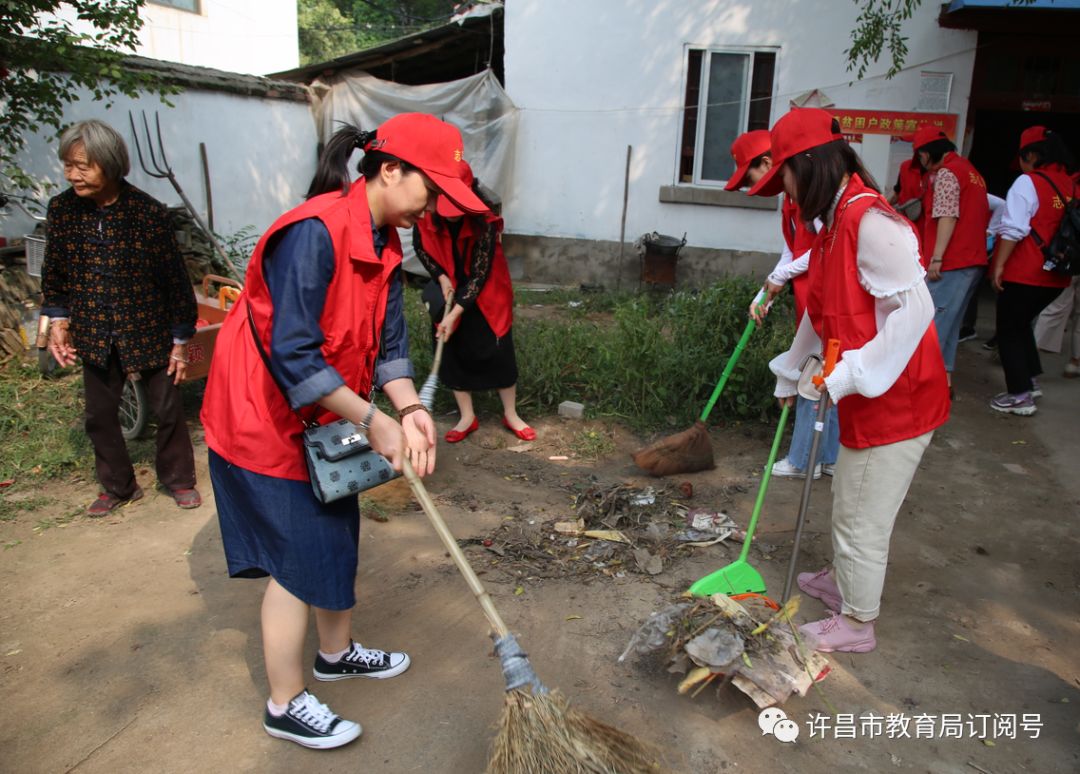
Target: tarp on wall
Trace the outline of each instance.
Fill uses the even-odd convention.
[[[395,114],[406,112],[423,112],[432,114],[456,126],[462,133],[466,158],[483,184],[504,199],[510,188],[518,111],[490,69],[467,78],[443,83],[412,86],[379,79],[362,72],[340,73],[318,79],[311,84],[317,99],[313,108],[320,141],[325,142],[344,121],[364,129],[374,128]],[[408,257],[411,253],[411,240],[402,233],[402,241]],[[417,271],[415,260],[408,260],[406,267],[409,271]]]

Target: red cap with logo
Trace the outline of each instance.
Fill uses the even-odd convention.
[[[770,133],[766,130],[754,130],[739,135],[731,145],[731,154],[735,161],[736,169],[723,188],[729,192],[743,187],[750,164],[756,158],[770,151],[771,144]]]
[[[912,142],[913,148],[916,152],[925,146],[942,139],[949,139],[947,134],[939,127],[924,124],[917,129],[914,135]]]
[[[1032,144],[1046,140],[1048,131],[1044,126],[1034,126],[1026,129],[1022,132],[1020,139],[1019,150],[1022,150]]]
[[[445,195],[440,195],[437,200],[436,209],[437,214],[445,218],[457,218],[462,216],[466,213]],[[467,162],[463,162],[462,167],[463,176],[462,181],[471,191],[473,186],[474,178],[473,172]]]
[[[377,128],[376,138],[365,146],[364,151],[381,151],[417,167],[459,208],[468,212],[483,212],[488,209],[463,180],[467,164],[464,159],[462,137],[457,128],[426,113],[403,113],[390,118]]]
[[[783,184],[780,169],[787,160],[799,153],[824,144],[843,139],[841,134],[833,130],[834,117],[830,112],[817,108],[792,108],[789,112],[780,118],[770,131],[772,167],[749,191],[749,195],[772,196],[782,192]]]

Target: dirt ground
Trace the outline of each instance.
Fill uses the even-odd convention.
[[[501,613],[519,636],[540,676],[586,711],[659,746],[672,770],[683,772],[1053,772],[1080,771],[1080,521],[1079,383],[1060,378],[1061,358],[1048,357],[1041,411],[1031,419],[994,415],[985,403],[1001,382],[999,367],[974,342],[962,344],[953,419],[934,438],[897,523],[878,633],[879,647],[868,655],[838,655],[820,689],[783,705],[802,730],[795,745],[762,735],[752,703],[731,686],[692,698],[675,693],[678,679],[647,658],[616,661],[637,625],[700,577],[735,558],[739,544],[674,551],[654,577],[620,564],[591,570],[532,556],[515,564],[482,545],[513,525],[543,541],[546,521],[576,518],[570,507],[582,487],[657,484],[637,473],[628,455],[645,440],[616,429],[613,452],[598,461],[548,459],[566,454],[585,425],[552,417],[535,421],[541,440],[521,448],[489,415],[466,443],[439,448],[439,472],[427,483],[455,534],[464,540]],[[259,726],[266,689],[257,615],[264,582],[227,579],[200,430],[195,428],[204,507],[182,512],[153,488],[153,473],[140,473],[149,497],[104,520],[56,519],[94,498],[92,483],[51,486],[56,504],[0,525],[0,696],[0,770],[7,772],[481,772],[502,702],[501,677],[482,614],[403,484],[390,484],[376,496],[389,521],[363,520],[355,634],[366,645],[409,650],[414,666],[399,679],[316,684],[318,697],[365,728],[361,740],[337,751],[314,752],[268,737]],[[724,509],[745,526],[768,449],[769,428],[731,425],[713,431],[717,469],[679,478],[693,483],[693,507]],[[871,713],[908,716],[915,737],[915,716],[1038,716],[1038,739],[1031,724],[981,740],[964,728],[960,738],[897,738],[858,730],[855,738],[810,736],[810,716]],[[751,558],[777,597],[782,586],[802,482],[773,480]],[[815,570],[830,558],[828,478],[816,485],[800,567]],[[823,607],[808,599],[799,617],[810,621]]]

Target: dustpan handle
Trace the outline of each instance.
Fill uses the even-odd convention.
[[[469,587],[480,604],[489,623],[501,640],[509,635],[509,630],[496,609],[489,595],[472,568],[453,535],[450,531],[423,484],[405,454],[403,458],[403,473],[412,491]]]
[[[746,346],[753,331],[756,326],[756,322],[752,318],[747,324],[732,354],[729,359],[721,376],[707,404],[699,418],[702,423],[706,422],[713,408],[724,388],[728,379]]]
[[[763,472],[762,479],[746,533],[739,559],[745,561],[748,556],[752,540],[763,504],[772,469],[777,456],[790,408],[789,404],[785,404],[782,409],[781,414],[765,468]]]

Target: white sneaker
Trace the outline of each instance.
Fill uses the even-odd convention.
[[[770,475],[780,477],[805,478],[806,474],[804,470],[798,468],[793,465],[786,458],[775,463],[774,464]],[[821,479],[822,471],[822,464],[815,465],[813,480]]]
[[[1080,377],[1080,365],[1075,364],[1069,360],[1064,367],[1063,375],[1067,378],[1073,378]]]
[[[305,689],[290,701],[286,713],[280,716],[273,716],[267,707],[264,712],[264,730],[271,736],[292,741],[303,746],[315,749],[329,749],[341,746],[358,738],[362,732],[361,726],[357,723],[340,718]]]
[[[835,463],[831,464],[822,464],[821,469],[823,474],[832,477],[835,473]]]

